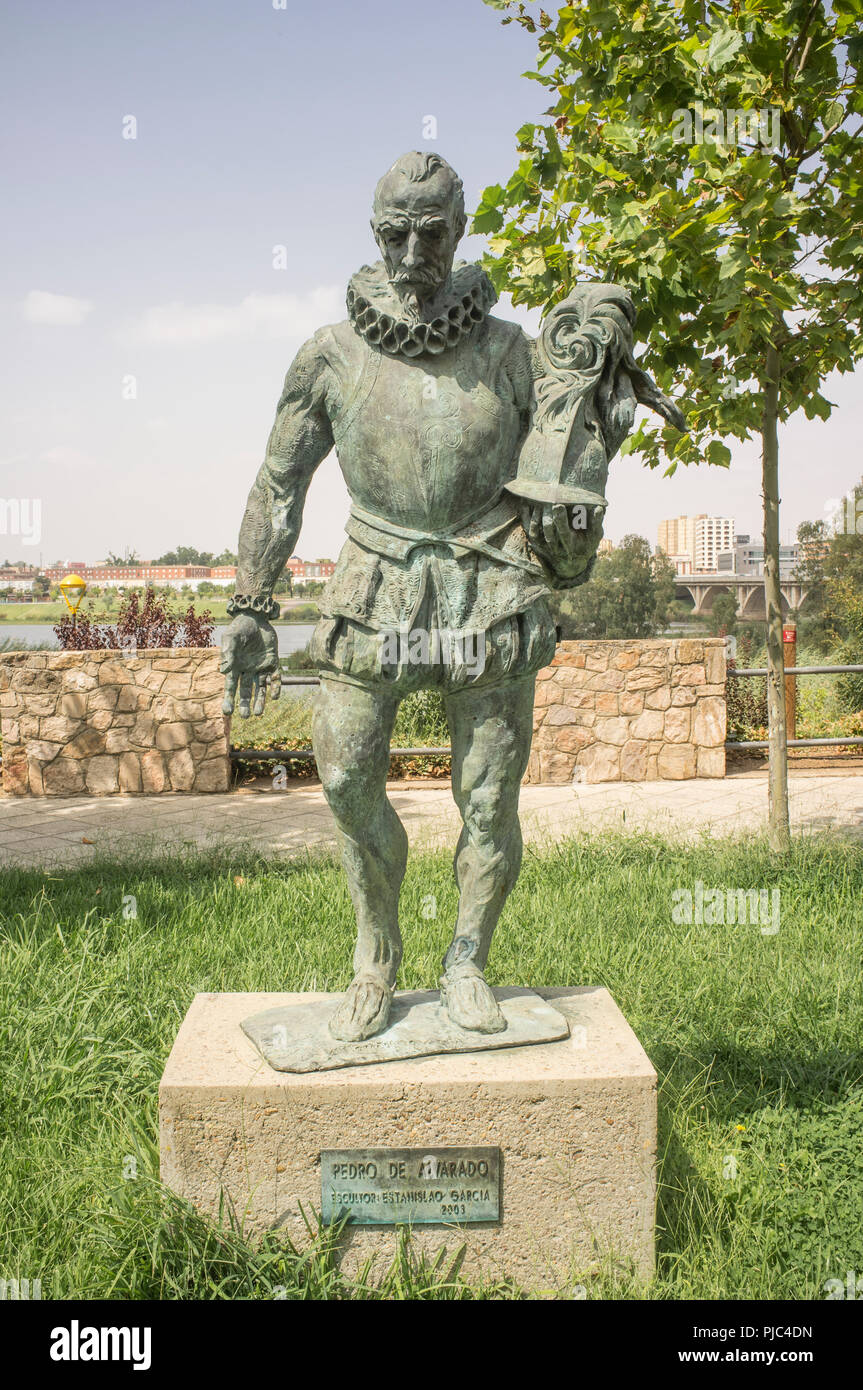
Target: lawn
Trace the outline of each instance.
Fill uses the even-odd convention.
[[[647,1295],[657,1298],[822,1298],[824,1279],[863,1268],[863,1086],[861,1082],[863,911],[863,845],[841,840],[800,842],[780,861],[758,842],[673,848],[657,840],[601,836],[572,841],[542,854],[531,850],[496,937],[489,972],[494,983],[605,985],[617,1000],[659,1073],[660,1159],[658,1274]],[[42,1280],[43,1297],[207,1299],[289,1297],[512,1297],[515,1290],[470,1288],[446,1271],[404,1259],[352,1286],[340,1281],[323,1235],[304,1257],[273,1238],[263,1250],[247,1248],[237,1232],[209,1226],[158,1186],[155,1139],[158,1080],[179,1025],[195,991],[343,989],[349,981],[353,920],[344,877],[331,858],[269,862],[248,851],[204,857],[179,849],[169,858],[103,862],[63,872],[7,871],[3,891],[0,1017],[5,1018],[0,1136],[0,1276]],[[433,987],[456,904],[449,855],[412,857],[401,901],[406,950],[401,987]],[[671,893],[698,880],[710,886],[781,888],[781,928],[771,937],[752,927],[674,925]],[[620,1274],[587,1279],[588,1297],[641,1297],[644,1291]],[[438,896],[438,918],[428,921],[419,910],[427,893]]]
[[[244,719],[235,713],[231,721],[231,744],[236,749],[307,748],[311,745],[313,698],[312,694],[292,694],[284,690],[278,701],[268,700],[263,715]],[[391,739],[391,748],[449,747],[450,737],[442,697],[438,692],[427,690],[408,695],[399,705]],[[450,776],[451,760],[449,755],[423,755],[391,759],[390,777]],[[275,765],[288,767],[292,776],[311,776],[318,774],[313,760],[290,760],[281,755]],[[248,768],[261,768],[261,763],[244,765]]]
[[[231,742],[233,747],[246,748],[275,746],[292,747],[307,747],[311,744],[313,693],[292,694],[289,686],[276,701],[268,700],[263,715],[244,719],[235,713],[231,721]],[[395,747],[444,746],[449,744],[450,737],[441,696],[435,691],[421,691],[406,697],[399,705],[391,741]],[[314,674],[300,671],[298,675]],[[316,687],[307,687],[309,693]]]
[[[39,624],[54,625],[69,611],[61,598],[42,602],[0,602],[0,624]],[[228,595],[201,595],[171,591],[171,608],[185,611],[191,603],[198,615],[208,609],[217,625],[231,622],[226,608]],[[317,621],[319,609],[314,600],[295,601],[284,595],[275,595],[282,608],[281,621],[292,623],[308,623]],[[104,596],[84,597],[80,613],[93,619],[105,619],[112,624],[117,620],[121,598],[115,591],[107,600]]]

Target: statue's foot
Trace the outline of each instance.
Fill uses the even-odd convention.
[[[505,1031],[507,1024],[491,989],[480,972],[474,967],[469,969],[446,974],[440,979],[441,1001],[453,1023],[465,1030],[487,1034]]]
[[[329,1031],[337,1040],[349,1042],[361,1041],[377,1034],[383,1030],[388,1021],[393,992],[379,976],[367,974],[356,977],[329,1021]]]

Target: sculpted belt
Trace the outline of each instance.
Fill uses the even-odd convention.
[[[523,555],[501,549],[492,539],[505,530],[510,530],[518,518],[512,503],[507,497],[499,496],[491,505],[485,504],[480,512],[464,517],[445,531],[420,530],[395,523],[368,511],[354,501],[345,530],[350,537],[366,548],[393,559],[404,560],[418,545],[441,544],[449,546],[455,556],[473,551],[484,555],[498,562],[525,571],[545,583],[544,573],[540,566]]]

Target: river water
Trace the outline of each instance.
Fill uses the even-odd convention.
[[[49,646],[54,649],[60,648],[51,624],[8,624],[0,622],[0,644],[5,644],[8,650],[22,649],[33,646]],[[306,647],[314,630],[314,624],[275,624],[280,656],[285,657]],[[214,636],[216,642],[220,643],[225,626],[215,627]]]

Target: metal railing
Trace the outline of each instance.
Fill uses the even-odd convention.
[[[231,746],[230,753],[232,761],[262,762],[313,759],[315,754],[311,748],[293,749],[278,748],[241,750]],[[792,677],[821,674],[863,673],[863,664],[785,667],[785,677]],[[863,736],[801,739],[787,738],[787,747],[792,748],[863,745]],[[434,747],[391,748],[390,756],[451,756],[451,746]],[[281,686],[320,686],[320,678],[313,676],[293,676],[282,672]],[[768,677],[768,668],[738,668],[728,665],[727,678]],[[769,740],[726,740],[725,747],[732,750],[755,749],[768,749]]]
[[[807,675],[830,674],[863,673],[863,664],[826,665],[784,667],[785,680]],[[863,745],[863,736],[834,737],[803,739],[787,738],[787,748],[825,747],[830,746],[856,746]],[[743,678],[747,677],[766,678],[769,673],[767,668],[738,668],[728,664],[726,673],[727,677]],[[769,749],[769,740],[754,740],[742,741],[726,740],[725,749]]]
[[[293,749],[279,748],[239,750],[231,745],[230,754],[232,762],[257,762],[288,761],[292,759],[314,759],[314,753],[312,748]],[[409,748],[390,748],[390,756],[451,756],[451,746],[439,747],[426,747]],[[282,671],[281,678],[281,686],[320,686],[320,678],[313,676],[293,676]]]

